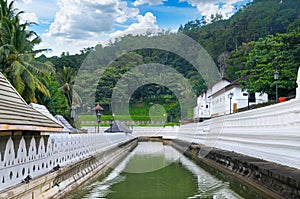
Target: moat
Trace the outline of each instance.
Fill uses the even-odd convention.
[[[224,198],[247,198],[251,199],[268,197],[261,195],[255,190],[222,173],[209,168],[208,166],[199,165],[192,161],[170,146],[164,145],[160,142],[140,142],[136,148],[119,164],[104,176],[100,176],[92,180],[69,195],[67,199],[77,199],[81,198],[90,199],[98,198],[117,199],[151,198],[160,199],[164,199],[168,198],[172,199],[195,198],[211,198],[215,199]]]

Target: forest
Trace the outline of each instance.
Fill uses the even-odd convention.
[[[133,68],[145,64],[158,63],[172,67],[188,80],[195,94],[198,95],[208,87],[202,77],[189,62],[174,53],[156,49],[145,48],[128,53],[111,62],[98,80],[95,93],[95,101],[85,104],[81,104],[83,97],[76,94],[75,82],[76,74],[90,53],[97,52],[104,52],[103,56],[120,43],[143,38],[150,35],[127,35],[105,46],[99,45],[84,49],[77,54],[71,56],[68,52],[64,52],[59,56],[47,57],[42,53],[48,49],[35,50],[34,46],[41,42],[40,38],[35,32],[26,30],[31,22],[21,23],[19,16],[24,12],[16,10],[11,2],[0,0],[1,4],[0,22],[1,26],[0,45],[0,55],[1,71],[9,80],[16,89],[28,103],[33,102],[45,105],[52,114],[61,114],[70,120],[70,108],[72,104],[78,104],[78,109],[90,108],[99,103],[105,110],[106,115],[111,115],[111,97],[117,82],[129,71]],[[278,71],[280,75],[278,80],[279,92],[281,96],[293,96],[295,92],[297,71],[300,65],[300,0],[289,1],[285,0],[255,0],[238,10],[230,19],[224,19],[221,15],[217,14],[210,16],[210,23],[203,17],[179,26],[178,33],[182,33],[190,37],[200,44],[210,55],[218,67],[220,78],[225,77],[232,81],[248,75],[250,77],[241,81],[242,86],[252,92],[267,92],[273,101],[275,98],[275,83],[273,77],[274,72]],[[151,104],[162,104],[174,122],[180,120],[180,105],[176,96],[171,90],[158,84],[149,84],[139,87],[130,98],[131,111],[136,115],[144,115]],[[173,32],[165,31],[155,36],[178,34]],[[85,72],[87,80],[93,75]],[[191,113],[187,109],[185,116],[190,117]],[[136,74],[139,79],[147,78],[142,75]],[[181,93],[186,88],[178,88]],[[88,88],[84,88],[88,94]]]

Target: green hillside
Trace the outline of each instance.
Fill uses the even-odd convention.
[[[76,95],[75,91],[82,88],[74,88],[75,79],[79,68],[90,53],[97,52],[97,56],[108,57],[110,52],[120,43],[146,39],[150,35],[141,35],[137,36],[127,35],[105,46],[99,45],[84,49],[79,54],[71,55],[66,51],[59,56],[47,58],[44,54],[35,59],[36,54],[44,51],[45,49],[37,50],[33,48],[42,41],[35,32],[26,29],[31,23],[21,24],[19,14],[13,8],[13,2],[9,6],[4,0],[1,5],[4,12],[0,19],[0,31],[4,33],[0,38],[0,61],[3,73],[27,102],[36,102],[45,105],[54,114],[61,114],[71,121],[70,110],[72,103],[80,104],[83,99],[92,99],[89,93],[94,92],[96,101],[90,101],[86,104],[82,104],[77,110],[89,109],[98,103],[105,108],[104,115],[111,115],[111,102],[112,92],[119,80],[134,67],[151,63],[158,63],[170,66],[180,73],[187,80],[197,96],[208,86],[198,72],[183,58],[173,53],[157,49],[142,49],[130,52],[113,61],[98,79],[96,91],[91,91],[89,87],[83,88],[85,96]],[[180,27],[178,31],[191,37],[205,48],[214,60],[220,71],[221,76],[226,76],[230,81],[250,74],[248,79],[242,82],[243,87],[258,92],[267,92],[271,99],[275,99],[273,74],[276,70],[280,73],[278,81],[280,96],[290,96],[294,95],[296,85],[295,80],[300,61],[299,57],[300,51],[300,0],[255,0],[235,13],[231,18],[224,20],[222,16],[218,14],[210,17],[210,23],[204,18],[188,22]],[[166,87],[154,83],[139,86],[132,95],[130,101],[130,112],[132,116],[141,120],[148,118],[152,105],[159,104],[165,109],[163,114],[170,115],[172,121],[176,122],[183,118],[187,119],[192,117],[192,110],[180,106],[179,102],[173,91]],[[187,89],[173,81],[172,83],[178,92],[185,96]],[[93,78],[90,71],[84,71],[86,83]],[[133,74],[136,79],[146,79],[144,74]],[[177,34],[166,31],[154,37]],[[188,98],[188,102],[191,107],[195,105],[196,101]],[[127,90],[131,85],[123,83],[122,89]],[[119,103],[119,107],[121,111],[123,104]]]

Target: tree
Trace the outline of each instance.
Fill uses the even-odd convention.
[[[252,43],[243,43],[238,49],[231,52],[230,53],[226,59],[227,67],[225,67],[226,69],[226,78],[232,81],[233,81],[239,78],[239,75],[236,73],[239,71],[245,69],[245,64],[247,60],[247,57],[249,53],[253,48],[254,42],[250,42]]]
[[[289,24],[293,22],[299,18],[300,2],[299,0],[295,1],[283,1],[280,4],[278,0],[255,0],[239,10],[231,17],[227,20],[223,20],[220,16],[213,16],[213,23],[203,23],[203,20],[196,19],[196,20],[187,22],[185,25],[181,25],[178,31],[191,37],[202,45],[216,62],[218,58],[223,52],[236,50],[244,43],[248,43],[252,41],[255,41],[262,37],[266,37],[268,35],[274,35],[277,33],[285,33],[288,29]],[[295,29],[295,27],[299,26],[299,21],[289,28]]]
[[[30,22],[20,23],[19,15],[23,13],[23,11],[16,13],[17,9],[13,8],[13,1],[9,4],[5,0],[0,0],[1,9],[0,16],[0,28],[1,32],[0,39],[0,62],[2,65],[2,71],[16,89],[27,102],[37,102],[36,92],[40,92],[47,96],[51,97],[49,91],[39,79],[39,77],[48,79],[49,75],[48,71],[53,71],[53,66],[49,63],[42,63],[35,60],[34,55],[44,50],[35,50],[33,49],[35,45],[40,43],[41,40],[34,31],[28,31],[27,27],[33,23]]]
[[[55,115],[60,114],[58,115],[63,115],[66,119],[70,119],[70,108],[68,104],[68,102],[64,94],[59,91],[59,85],[57,81],[55,79],[54,75],[51,75],[49,79],[45,79],[41,80],[45,86],[46,86],[50,93],[51,97],[46,96],[40,93],[37,94],[37,98],[39,103],[45,105],[52,114]]]
[[[66,97],[68,101],[69,106],[71,107],[74,102],[74,105],[79,106],[81,103],[81,99],[77,93],[74,89],[73,86],[75,82],[76,73],[74,69],[70,67],[65,67],[58,69],[56,75],[56,79],[59,84],[60,88],[59,89]]]
[[[264,92],[270,94],[271,96],[275,96],[275,82],[273,76],[276,69],[279,73],[279,78],[278,82],[279,90],[279,95],[283,96],[294,95],[296,86],[297,71],[299,67],[300,59],[299,55],[300,53],[300,32],[292,31],[293,32],[282,34],[278,34],[275,36],[271,35],[265,38],[262,38],[252,44],[253,48],[248,54],[244,69],[238,72],[238,75],[241,77],[250,74],[250,77],[246,80],[242,82],[243,88],[247,88],[250,92]]]

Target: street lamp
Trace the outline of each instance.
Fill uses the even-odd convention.
[[[104,110],[98,103],[97,106],[94,108],[96,115],[98,126],[98,131],[97,131],[99,134],[100,123],[101,119],[100,121],[101,117],[101,112]]]
[[[110,118],[109,120],[110,128],[110,132],[112,132],[113,118]]]
[[[230,109],[229,114],[231,114],[231,103],[233,95],[233,93],[231,91],[228,95],[228,97],[230,100]]]
[[[276,82],[276,103],[278,103],[278,86],[279,72],[276,70],[274,73],[274,79]]]

